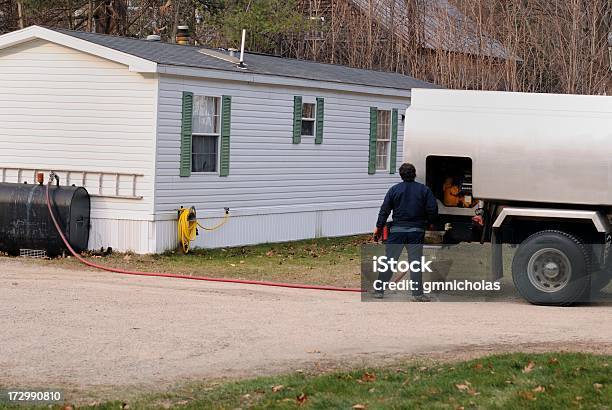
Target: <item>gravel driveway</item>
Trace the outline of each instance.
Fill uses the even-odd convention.
[[[58,386],[80,390],[126,389],[137,386],[162,387],[182,380],[230,378],[274,373],[319,366],[375,364],[412,357],[461,358],[494,351],[571,349],[612,353],[612,306],[587,306],[568,308],[538,307],[515,301],[490,303],[361,303],[358,294],[298,290],[170,279],[126,276],[104,272],[64,270],[18,259],[0,258],[0,385],[15,387]]]

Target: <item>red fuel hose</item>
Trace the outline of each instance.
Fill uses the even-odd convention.
[[[347,288],[328,286],[323,286],[299,284],[283,283],[264,281],[218,278],[198,276],[192,276],[176,274],[151,272],[132,271],[100,265],[94,263],[87,260],[80,255],[72,248],[61,229],[52,209],[49,190],[53,180],[50,180],[46,188],[46,201],[49,213],[55,227],[63,242],[73,256],[82,263],[90,267],[102,270],[121,274],[143,276],[159,277],[184,279],[215,282],[219,282],[243,284],[278,287],[304,289],[345,292],[364,292],[359,288]]]

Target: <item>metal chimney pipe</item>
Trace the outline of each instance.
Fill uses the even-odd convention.
[[[190,39],[189,26],[183,25],[177,27],[177,32],[175,40],[176,44],[185,45],[189,45],[190,41]]]
[[[242,32],[242,37],[241,44],[239,64],[241,67],[244,66],[244,53],[245,43],[246,29],[243,29]]]

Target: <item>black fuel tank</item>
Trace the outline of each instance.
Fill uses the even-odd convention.
[[[0,183],[0,251],[12,254],[18,254],[20,249],[46,250],[48,256],[53,256],[60,254],[66,249],[57,231],[49,214],[46,202],[46,186],[37,184]],[[70,245],[78,252],[87,249],[90,226],[90,197],[86,189],[82,187],[52,185],[50,189],[51,203],[57,220]]]

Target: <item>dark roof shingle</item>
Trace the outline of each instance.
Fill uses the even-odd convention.
[[[391,88],[408,90],[414,88],[437,88],[436,85],[402,74],[353,68],[344,66],[251,53],[245,53],[246,72],[253,74],[264,74],[312,80],[327,81],[349,84]],[[228,71],[243,72],[232,63],[201,53],[202,47],[186,46],[138,39],[63,29],[53,28],[55,31],[164,65],[224,70]]]

